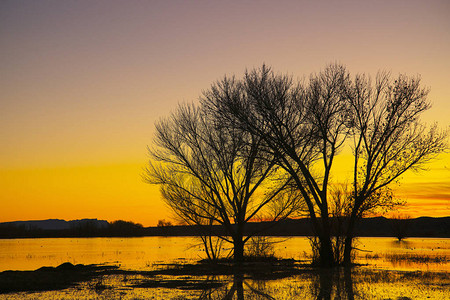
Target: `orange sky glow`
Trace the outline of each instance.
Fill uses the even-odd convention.
[[[423,121],[430,123],[437,122],[442,129],[450,127],[450,1],[162,1],[0,1],[0,222],[20,220],[97,218],[112,221],[120,219],[137,222],[147,226],[155,225],[159,219],[170,219],[172,215],[161,199],[158,188],[144,183],[141,177],[148,158],[145,146],[152,144],[154,123],[171,112],[180,102],[194,101],[216,80],[227,74],[242,75],[245,70],[266,63],[276,70],[300,78],[319,71],[332,62],[344,63],[352,74],[363,72],[374,75],[379,70],[388,70],[395,76],[400,73],[421,76],[423,84],[431,88],[429,98],[434,106],[423,115]],[[443,154],[422,173],[406,173],[394,187],[399,197],[409,204],[399,210],[411,216],[450,216],[450,154]],[[343,151],[333,178],[340,182],[345,181],[348,158]]]

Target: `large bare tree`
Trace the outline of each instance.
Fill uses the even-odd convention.
[[[275,221],[285,218],[297,209],[298,197],[287,197],[289,179],[277,174],[276,158],[262,151],[263,141],[259,136],[239,130],[232,126],[227,126],[205,110],[194,105],[181,105],[171,117],[161,120],[156,126],[155,146],[150,150],[151,158],[146,174],[146,180],[150,183],[160,185],[163,197],[176,214],[188,223],[204,225],[221,224],[228,235],[220,237],[233,244],[235,262],[243,261],[244,245],[252,235],[244,236],[246,223],[261,214]],[[243,89],[237,84],[234,91],[236,97],[241,97]]]
[[[264,65],[259,69],[246,72],[242,83],[247,97],[235,98],[229,90],[231,79],[225,78],[215,86],[216,93],[224,95],[221,99],[208,97],[203,100],[204,105],[218,114],[223,119],[244,131],[260,137],[266,145],[265,150],[277,158],[277,163],[292,179],[299,194],[303,197],[316,234],[319,240],[320,265],[332,266],[334,262],[329,209],[327,196],[331,170],[335,156],[341,147],[347,135],[346,118],[348,111],[344,93],[350,84],[348,75],[344,67],[333,65],[320,74],[312,76],[307,84],[295,83],[290,76],[276,74]]]
[[[227,77],[215,84],[203,99],[203,105],[229,126],[258,137],[263,141],[264,151],[276,158],[276,162],[291,178],[299,194],[303,197],[318,240],[319,261],[322,266],[328,267],[341,263],[343,259],[346,264],[350,263],[355,224],[364,213],[394,206],[397,202],[388,188],[389,184],[409,169],[417,169],[446,148],[446,133],[438,131],[435,126],[428,130],[419,123],[418,116],[430,106],[426,100],[427,91],[420,86],[419,80],[401,76],[392,83],[386,75],[378,76],[374,88],[365,75],[358,75],[353,81],[343,65],[334,64],[326,67],[322,72],[312,75],[306,83],[297,83],[289,76],[275,73],[264,65],[259,69],[248,71],[240,83],[245,92],[243,97],[235,97],[236,79]],[[335,252],[342,253],[340,244],[343,238],[333,234],[334,200],[329,197],[330,180],[335,158],[345,143],[353,139],[354,169],[352,189],[349,195],[341,197],[346,203],[345,222],[339,222],[345,235],[345,248],[342,255]]]

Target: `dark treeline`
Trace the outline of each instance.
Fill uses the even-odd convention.
[[[120,220],[109,223],[105,226],[92,220],[78,224],[67,229],[45,229],[12,223],[6,223],[0,224],[0,238],[38,238],[61,237],[129,237],[152,236],[197,236],[202,230],[201,226],[176,225],[149,227],[145,228],[140,224]],[[450,238],[450,217],[435,218],[427,217],[399,220],[380,217],[362,219],[360,225],[357,230],[357,236],[362,237],[398,237],[399,229],[401,229],[402,238],[415,237],[431,237]],[[273,226],[268,222],[250,222],[247,227],[245,234],[270,236],[312,236],[313,232],[310,219],[305,218],[303,219],[288,219],[280,222]],[[226,234],[221,226],[213,226],[212,233],[218,235]]]
[[[53,220],[30,222],[12,222],[0,224],[0,238],[43,238],[66,237],[136,237],[145,235],[144,227],[140,224],[121,220],[110,222],[89,219],[87,220],[73,221],[67,222],[60,220]],[[66,226],[61,226],[60,223],[66,223]],[[60,226],[54,226],[55,223]]]
[[[393,237],[397,238],[399,228],[402,228],[402,238],[413,237],[431,237],[450,238],[450,217],[435,218],[429,217],[422,217],[414,219],[407,219],[401,220],[382,217],[376,217],[372,218],[363,218],[357,229],[356,234],[359,237]],[[268,222],[250,222],[246,228],[245,235],[284,236],[313,236],[313,229],[309,218],[302,219],[287,219],[279,222],[274,226]],[[145,236],[197,236],[201,229],[199,225],[189,226],[177,225],[179,226],[155,227],[144,228]],[[221,226],[213,226],[212,232],[217,235],[221,235],[226,234]]]

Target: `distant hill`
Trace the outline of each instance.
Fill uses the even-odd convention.
[[[8,226],[23,227],[27,229],[50,230],[65,230],[70,229],[81,226],[85,226],[88,224],[100,228],[109,226],[108,222],[104,220],[91,219],[87,219],[75,220],[67,221],[59,219],[50,219],[46,220],[19,221],[0,223],[0,226]]]
[[[109,236],[113,235],[110,224],[106,220],[86,219],[68,221],[57,219],[48,219],[50,220],[28,221],[21,221],[0,223],[0,238],[25,238],[68,237],[84,237],[105,236]]]
[[[171,226],[143,227],[139,224],[123,221],[108,222],[104,220],[87,219],[67,221],[55,219],[36,221],[21,221],[0,223],[0,238],[28,238],[51,237],[103,237],[152,236],[196,236],[206,228],[185,225]],[[395,237],[400,229],[404,237],[431,237],[450,238],[450,217],[435,218],[429,217],[422,217],[414,219],[400,220],[389,219],[382,217],[360,219],[355,235],[363,237]],[[309,219],[288,219],[275,224],[267,222],[252,222],[247,225],[245,234],[275,236],[309,236],[313,235],[312,227]],[[225,235],[223,227],[215,226],[211,230],[216,234]]]

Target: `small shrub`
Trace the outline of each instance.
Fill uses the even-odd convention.
[[[275,255],[274,247],[273,243],[270,239],[269,237],[263,236],[253,236],[247,243],[246,255],[250,257],[257,258],[273,258]]]

